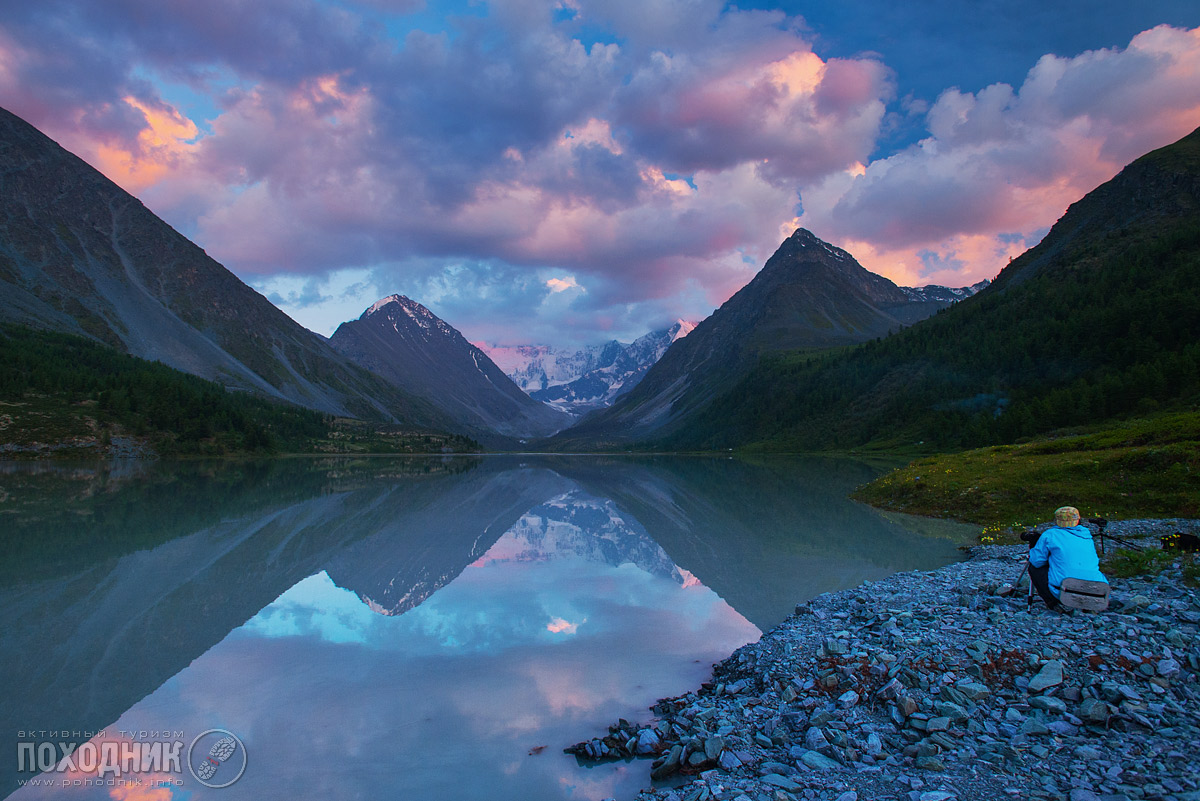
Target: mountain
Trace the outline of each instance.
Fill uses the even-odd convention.
[[[628,344],[614,340],[572,351],[545,345],[527,345],[507,346],[482,343],[477,345],[519,386],[533,398],[575,416],[610,405],[619,397],[632,389],[674,341],[686,336],[696,327],[694,323],[678,320],[669,327],[649,333]]]
[[[805,229],[796,229],[750,282],[684,338],[669,348],[635,388],[608,409],[590,417],[564,435],[563,443],[614,444],[668,434],[684,426],[686,417],[703,408],[731,384],[745,375],[764,354],[795,349],[820,350],[857,344],[892,333],[951,304],[950,294],[973,295],[973,288],[946,290],[940,287],[904,288],[863,268],[848,253],[821,240]]]
[[[329,340],[331,346],[358,365],[378,375],[407,392],[428,400],[461,426],[465,426],[476,435],[496,434],[519,439],[548,436],[568,425],[571,417],[530,398],[490,360],[484,352],[467,341],[460,333],[421,304],[403,296],[391,295],[373,304],[358,319],[341,324]]]
[[[684,337],[694,329],[694,324],[679,319],[669,328],[648,333],[628,345],[613,341],[603,347],[591,368],[573,380],[546,386],[529,392],[532,397],[574,415],[580,415],[592,410],[609,406],[619,397],[633,389],[649,370],[662,356],[673,342]]]
[[[920,445],[941,450],[1009,442],[1062,429],[1164,410],[1193,408],[1200,400],[1200,214],[1200,128],[1174,144],[1145,155],[1072,205],[1037,246],[1015,259],[980,294],[898,334],[847,353],[816,360],[795,355],[763,362],[691,420],[688,431],[676,431],[660,443],[663,447],[700,448],[746,445],[793,450]]]
[[[481,342],[475,344],[525,392],[530,393],[574,381],[595,368],[603,361],[611,360],[622,347],[621,343],[612,340],[603,344],[590,346],[577,350],[567,350],[548,345],[499,345]]]
[[[154,360],[224,385],[333,414],[441,427],[449,422],[435,409],[346,361],[319,336],[300,326],[111,181],[16,116],[0,108],[0,321],[86,336],[143,359]]]

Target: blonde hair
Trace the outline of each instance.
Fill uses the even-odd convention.
[[[1080,518],[1080,514],[1077,508],[1069,506],[1064,506],[1055,511],[1055,524],[1062,527],[1073,527],[1079,524]]]

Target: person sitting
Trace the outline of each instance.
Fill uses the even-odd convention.
[[[1055,510],[1055,526],[1046,530],[1031,549],[1028,556],[1028,572],[1032,583],[1049,608],[1056,610],[1063,608],[1060,602],[1063,581],[1069,578],[1108,583],[1106,578],[1099,568],[1099,560],[1090,530],[1080,524],[1080,514],[1075,507],[1066,506]]]

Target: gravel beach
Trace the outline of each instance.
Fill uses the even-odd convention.
[[[787,801],[791,799],[941,801],[1011,798],[1200,801],[1200,591],[1183,583],[1181,559],[1153,578],[1112,579],[1112,603],[1106,613],[1051,612],[1039,601],[1028,604],[1024,589],[1012,589],[1028,549],[1024,545],[973,547],[967,560],[930,572],[911,572],[811,600],[757,642],[744,646],[714,667],[713,678],[694,693],[660,701],[641,725],[619,720],[607,733],[565,749],[583,760],[651,758],[655,787],[639,793],[638,801]],[[1160,536],[1178,531],[1200,534],[1200,520],[1144,520],[1113,523],[1107,534],[1155,546]]]

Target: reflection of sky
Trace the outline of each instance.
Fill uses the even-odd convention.
[[[223,799],[252,798],[599,799],[615,795],[630,796],[648,782],[648,762],[582,769],[561,748],[591,735],[619,717],[646,721],[654,699],[685,691],[707,677],[711,664],[760,632],[690,575],[664,575],[657,569],[666,555],[637,531],[616,538],[626,551],[587,546],[596,535],[561,518],[548,528],[544,510],[526,516],[483,557],[416,608],[396,617],[376,613],[355,592],[337,587],[324,571],[300,581],[246,624],[122,716],[115,728],[229,729],[243,737],[250,757],[246,775],[229,789],[208,792]],[[71,790],[69,794],[103,798],[103,792]],[[646,569],[619,556],[628,550]]]

